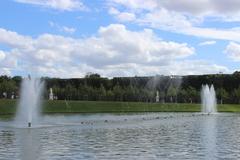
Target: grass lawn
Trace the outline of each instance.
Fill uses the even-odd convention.
[[[155,103],[133,102],[114,102],[92,101],[67,101],[67,102],[60,100],[56,101],[45,101],[43,102],[42,111],[44,113],[96,113],[119,112],[198,112],[202,109],[200,104],[189,104],[177,103],[179,104],[171,103],[162,104],[160,103]],[[1,101],[0,99],[0,114],[3,115],[14,114],[16,111],[17,101],[15,100],[6,100],[2,99]],[[218,111],[223,112],[240,112],[240,105],[234,104],[224,104],[222,105],[218,105]]]

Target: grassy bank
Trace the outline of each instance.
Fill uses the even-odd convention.
[[[172,104],[168,103],[164,104],[158,103],[154,103],[132,102],[111,102],[89,101],[67,101],[67,102],[59,100],[60,101],[46,101],[43,103],[42,110],[43,113],[96,113],[119,112],[197,112],[201,110],[200,108],[201,108],[200,104]],[[17,101],[13,100],[0,100],[0,113],[1,115],[14,114],[16,111]],[[218,111],[223,112],[240,112],[240,105],[226,104],[222,105],[218,105]]]

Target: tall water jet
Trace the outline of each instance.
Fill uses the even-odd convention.
[[[213,85],[212,84],[210,88],[208,85],[202,85],[201,97],[202,105],[202,112],[207,113],[215,113],[217,112],[216,105],[216,95],[215,90]]]
[[[36,125],[39,119],[39,108],[41,104],[41,98],[43,91],[44,86],[44,82],[41,80],[37,78],[31,78],[29,75],[28,78],[24,78],[22,82],[21,87],[20,101],[18,107],[16,118],[15,120],[17,125],[31,127],[32,125]]]

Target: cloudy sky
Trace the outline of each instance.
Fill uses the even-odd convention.
[[[11,76],[18,75],[25,76],[29,73],[38,76],[60,77],[64,78],[75,77],[82,77],[89,72],[98,73],[105,77],[124,76],[173,75],[171,74],[184,75],[192,74],[227,73],[231,73],[240,69],[240,0],[234,0],[133,0],[5,0],[0,2],[0,75],[6,74]]]

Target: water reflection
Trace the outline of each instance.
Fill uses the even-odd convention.
[[[26,128],[28,129],[19,129],[15,132],[17,132],[17,136],[18,146],[20,146],[20,156],[22,160],[34,160],[38,159],[39,156],[41,151],[40,144],[39,130],[37,129],[30,129]]]
[[[216,123],[218,119],[218,116],[212,115],[207,117],[202,121],[202,140],[205,154],[204,155],[205,159],[209,159],[213,160],[217,158],[217,150],[216,146],[217,132]]]

